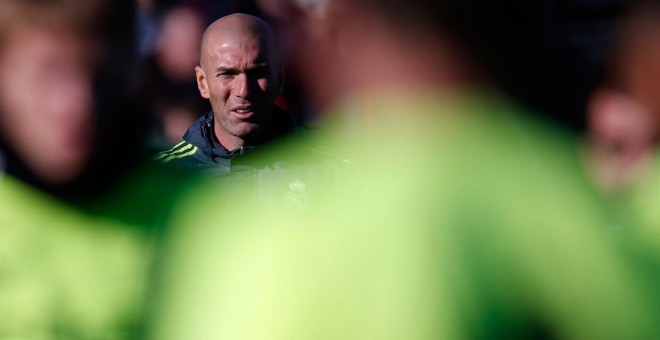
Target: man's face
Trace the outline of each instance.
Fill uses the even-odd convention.
[[[234,148],[226,140],[240,140],[249,143],[260,137],[263,130],[268,128],[271,123],[275,98],[279,94],[282,78],[280,66],[264,41],[255,37],[235,36],[217,39],[210,39],[203,58],[201,67],[196,68],[198,83],[202,96],[210,100],[215,116],[215,132],[221,144],[230,149]]]
[[[30,169],[43,179],[50,182],[61,182],[71,180],[80,172],[91,155],[94,131],[91,84],[92,79],[90,47],[87,43],[62,32],[54,32],[36,28],[22,28],[14,32],[3,47],[0,63],[0,124],[4,138],[19,155]]]

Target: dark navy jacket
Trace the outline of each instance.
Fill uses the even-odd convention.
[[[218,175],[228,175],[233,172],[238,158],[255,148],[254,146],[244,147],[230,151],[224,148],[218,141],[214,132],[214,116],[212,110],[195,122],[183,136],[183,140],[169,150],[160,153],[155,157],[158,161],[191,170]],[[274,126],[270,128],[266,143],[286,135],[301,127],[296,126],[290,116],[276,105],[274,111]]]
[[[327,185],[328,181],[336,182],[340,176],[340,167],[348,162],[325,146],[318,134],[310,128],[304,128],[294,124],[291,118],[282,110],[276,107],[275,112],[275,124],[265,142],[261,145],[229,151],[219,144],[213,130],[213,113],[209,112],[190,127],[180,143],[156,156],[157,161],[184,168],[204,175],[221,184],[240,183],[238,195],[255,193],[258,200],[270,204],[283,204],[297,210],[305,210],[311,201],[319,181]],[[304,147],[295,147],[296,153],[280,152],[289,148],[270,148],[275,144],[282,146],[291,143]]]

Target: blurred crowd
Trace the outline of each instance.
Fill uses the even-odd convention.
[[[0,0],[0,234],[0,339],[415,339],[584,338],[660,339],[660,154],[660,2],[652,0],[408,0]]]

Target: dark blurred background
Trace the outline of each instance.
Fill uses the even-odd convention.
[[[464,13],[453,24],[468,35],[465,40],[471,42],[472,53],[481,60],[497,86],[535,113],[561,124],[583,135],[586,129],[586,108],[588,96],[603,77],[603,70],[615,24],[631,1],[619,0],[503,0],[497,1],[463,0],[455,13]],[[238,11],[265,18],[254,0],[126,0],[124,6],[118,6],[116,17],[135,16],[135,26],[115,25],[109,29],[115,36],[105,76],[101,74],[101,107],[108,122],[101,124],[101,137],[114,142],[100,143],[111,148],[100,154],[112,156],[103,159],[123,159],[121,154],[141,143],[145,146],[143,154],[149,155],[169,148],[178,142],[191,123],[210,109],[209,103],[198,94],[193,67],[198,64],[201,35],[206,26],[222,16]],[[305,89],[301,86],[295,69],[287,68],[284,92],[277,102],[302,123],[312,122],[317,113],[307,99]],[[107,164],[99,162],[89,173],[113,172]],[[122,79],[121,75],[137,74],[137,79]],[[115,72],[134,67],[138,69],[134,72]],[[136,83],[137,91],[123,84]],[[126,36],[136,36],[133,42],[127,43]],[[271,22],[277,32],[277,22]],[[138,101],[132,103],[124,98]]]
[[[612,26],[626,5],[625,0],[516,0],[494,1],[465,0],[463,7],[473,21],[460,24],[469,25],[476,45],[475,52],[485,58],[495,80],[503,89],[529,107],[573,129],[581,131],[585,128],[585,98],[601,77],[600,73]],[[241,12],[262,16],[253,0],[212,1],[208,0],[139,0],[140,22],[139,36],[141,57],[147,59],[158,53],[158,37],[168,13],[183,6],[197,12],[204,27],[223,15],[235,12]],[[279,102],[304,122],[314,116],[314,109],[305,104],[304,89],[300,89],[293,70],[288,70],[285,94]],[[199,114],[202,103],[189,105]],[[196,88],[187,89],[192,97],[196,96]],[[157,83],[163,84],[161,75]]]

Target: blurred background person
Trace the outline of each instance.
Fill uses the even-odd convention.
[[[297,215],[282,206],[265,207],[233,195],[234,189],[223,192],[207,188],[173,218],[163,284],[150,336],[155,339],[202,338],[419,339],[582,338],[657,338],[654,280],[637,272],[635,260],[607,230],[615,217],[583,172],[577,134],[522,109],[499,91],[495,67],[509,56],[510,30],[528,3],[475,1],[408,1],[404,7],[396,0],[262,0],[261,6],[275,25],[296,67],[305,71],[301,76],[314,104],[322,113],[320,124],[333,145],[349,159],[344,179],[338,183],[326,182],[318,204]],[[265,153],[297,154],[299,146],[294,143],[269,149]]]
[[[154,150],[161,150],[170,148],[180,141],[187,128],[204,113],[211,109],[207,101],[200,97],[197,89],[194,69],[199,60],[199,48],[205,25],[202,16],[191,7],[181,5],[167,9],[163,15],[161,26],[156,40],[154,54],[144,61],[143,69],[145,73],[144,77],[147,99],[151,103],[155,119],[149,147]]]
[[[138,53],[139,57],[144,57],[152,55],[156,39],[160,17],[157,5],[156,0],[136,0],[136,36],[138,48]]]
[[[603,63],[602,80],[593,90],[588,102],[589,125],[586,133],[584,153],[586,167],[603,194],[623,216],[633,221],[637,228],[621,231],[633,237],[639,243],[635,250],[656,259],[660,242],[660,212],[657,207],[660,202],[660,159],[658,153],[658,142],[660,135],[660,52],[660,1],[632,1],[626,11],[622,12],[613,32],[609,52]]]
[[[608,56],[603,63],[603,81],[594,90],[590,98],[588,109],[589,126],[587,137],[590,165],[599,186],[608,193],[613,193],[633,187],[636,182],[653,162],[655,144],[658,140],[660,103],[656,94],[660,89],[660,23],[660,4],[653,1],[639,1],[633,2],[627,12],[623,12],[613,34]]]

